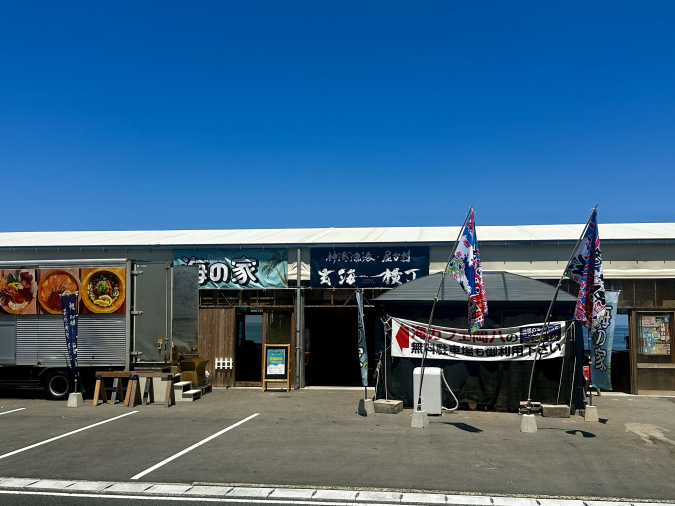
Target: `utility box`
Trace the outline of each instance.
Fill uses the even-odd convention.
[[[441,368],[433,367],[425,367],[422,395],[421,409],[427,411],[427,415],[442,415]],[[418,367],[413,370],[413,389],[414,409],[417,410],[419,396],[421,369]]]

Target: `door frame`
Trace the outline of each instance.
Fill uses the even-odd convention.
[[[235,308],[241,311],[235,313],[234,347],[235,363],[236,368],[237,352],[237,343],[240,337],[239,333],[239,329],[237,321],[237,316],[242,317],[244,322],[243,325],[246,326],[246,316],[255,316],[259,315],[262,316],[262,339],[261,346],[264,351],[265,335],[265,317],[264,312],[257,311],[255,312],[241,312],[242,305]],[[233,376],[233,385],[235,388],[240,387],[262,387],[262,367],[261,369],[261,381],[237,381],[235,376]]]
[[[265,306],[263,309],[263,350],[266,343],[267,345],[267,318],[270,313],[276,312],[291,313],[291,332],[290,341],[289,364],[289,378],[291,386],[296,384],[296,337],[295,320],[296,316],[294,307],[282,306]],[[260,367],[264,367],[263,362]],[[262,387],[262,381],[260,385]]]

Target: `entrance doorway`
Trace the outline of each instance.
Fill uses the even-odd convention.
[[[270,309],[265,310],[264,317],[264,342],[269,345],[280,344],[290,344],[290,351],[288,359],[288,372],[291,386],[295,388],[295,380],[296,376],[295,371],[295,315],[292,310],[284,309]]]
[[[358,318],[357,307],[316,307],[305,309],[305,326],[309,333],[309,354],[306,362],[305,371],[306,385],[311,386],[361,386],[361,377],[357,346],[357,326]],[[365,308],[364,315],[364,320],[366,332],[366,341],[369,357],[369,379],[375,366],[374,360],[375,354],[374,343],[375,313],[371,308]]]
[[[292,310],[287,309],[265,308],[263,313],[238,313],[236,317],[236,347],[235,370],[235,386],[262,386],[263,350],[263,344],[290,344],[293,351],[295,346],[294,315]],[[294,365],[294,354],[292,350],[289,359],[289,369],[291,377],[291,385],[295,382]]]
[[[247,383],[259,384],[262,380],[261,373],[263,334],[263,314],[237,314],[237,328],[235,382],[235,386],[243,386]]]

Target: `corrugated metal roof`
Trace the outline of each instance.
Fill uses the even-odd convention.
[[[488,299],[488,304],[492,302],[551,302],[556,288],[544,282],[506,272],[483,272],[483,278]],[[410,282],[390,290],[376,298],[377,303],[398,302],[432,302],[438,289],[441,273],[437,273]],[[439,298],[439,302],[467,302],[467,296],[455,279],[449,276],[444,279]],[[561,289],[556,301],[573,303],[577,299],[567,292]]]
[[[119,247],[225,246],[229,247],[250,246],[299,246],[361,244],[439,244],[455,242],[460,227],[389,227],[385,228],[326,228],[292,229],[204,230],[39,232],[10,232],[0,233],[0,248]],[[480,243],[576,241],[581,233],[583,224],[569,225],[485,226],[477,226],[477,233]],[[637,224],[599,224],[601,241],[654,241],[675,240],[675,223],[655,223]]]

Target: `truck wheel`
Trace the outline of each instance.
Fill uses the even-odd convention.
[[[47,375],[45,382],[45,391],[47,399],[52,400],[65,400],[68,398],[70,391],[70,383],[68,375],[65,371],[55,371]]]

